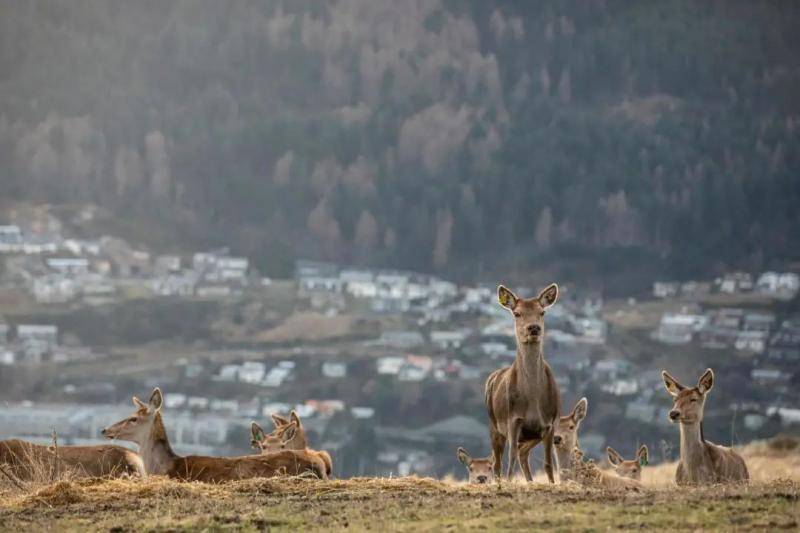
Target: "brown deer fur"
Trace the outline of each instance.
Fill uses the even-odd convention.
[[[560,400],[558,388],[549,365],[545,361],[542,347],[544,339],[544,310],[556,302],[558,295],[558,286],[552,283],[535,298],[527,299],[518,298],[508,289],[502,285],[498,287],[499,303],[514,315],[517,350],[515,361],[508,367],[497,370],[488,377],[485,388],[485,397],[490,423],[490,433],[495,475],[499,477],[506,441],[509,445],[508,479],[513,475],[515,463],[518,459],[526,479],[531,482],[532,476],[528,459],[530,450],[540,442],[544,443],[544,467],[550,481],[554,483],[553,466],[553,440],[555,423],[560,411]]]
[[[680,460],[677,467],[675,480],[678,485],[709,484],[731,482],[745,482],[750,479],[745,460],[732,449],[711,443],[704,438],[702,427],[705,400],[714,383],[714,372],[708,368],[700,378],[696,387],[688,388],[680,384],[667,371],[661,371],[667,391],[673,396],[674,405],[668,416],[671,421],[680,423]]]
[[[147,474],[154,475],[165,475],[175,479],[210,482],[218,482],[258,477],[271,477],[282,474],[295,475],[310,472],[323,479],[327,478],[323,462],[317,457],[302,451],[285,450],[267,455],[230,457],[180,456],[174,453],[170,445],[160,414],[163,398],[160,391],[157,387],[151,396],[149,403],[145,404],[134,397],[133,402],[139,408],[133,415],[103,430],[103,436],[132,441],[139,445],[140,452]]]
[[[307,447],[306,437],[298,416],[295,411],[291,411],[290,421],[278,415],[272,415],[273,421],[276,426],[272,433],[268,434],[254,421],[251,425],[251,445],[260,450],[262,454],[266,454],[282,450],[301,450],[316,456],[324,463],[327,476],[332,476],[332,459],[327,451],[313,450]]]
[[[69,471],[71,475],[81,477],[104,477],[145,476],[143,461],[136,453],[121,446],[111,445],[81,446],[60,446],[56,448],[34,444],[26,441],[12,439],[0,442],[0,464],[8,465],[16,477],[25,480],[33,479],[40,468],[50,473],[55,468],[57,460],[59,470]]]

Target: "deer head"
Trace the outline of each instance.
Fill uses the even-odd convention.
[[[640,481],[642,468],[648,464],[648,450],[646,445],[642,445],[638,451],[635,459],[631,460],[625,460],[617,451],[610,447],[607,447],[607,455],[609,463],[613,466],[617,474],[621,477],[632,479]]]
[[[469,474],[469,482],[477,484],[485,484],[494,480],[493,468],[494,462],[491,456],[487,458],[475,459],[462,447],[458,447],[457,456],[460,462],[466,466]]]
[[[285,449],[293,449],[289,447],[297,432],[297,425],[293,422],[275,429],[272,433],[266,434],[262,428],[255,422],[251,423],[251,446],[263,452],[279,451]]]
[[[498,300],[500,304],[511,312],[514,318],[515,326],[515,334],[518,344],[539,344],[544,336],[544,320],[545,310],[556,302],[558,295],[558,286],[554,283],[543,290],[537,297],[528,299],[519,298],[509,289],[502,285],[498,286]]]
[[[567,452],[571,452],[576,446],[578,441],[577,436],[580,423],[586,416],[588,409],[588,401],[584,396],[576,404],[570,414],[559,418],[556,423],[555,431],[553,441],[554,445],[558,451]]]
[[[159,388],[155,388],[152,393],[148,403],[146,404],[133,395],[132,402],[137,409],[134,414],[102,430],[101,434],[108,439],[114,439],[130,441],[140,445],[142,445],[147,442],[152,430],[153,424],[163,404],[163,397]]]
[[[682,385],[666,371],[662,371],[662,376],[667,390],[673,398],[673,407],[668,416],[672,422],[678,422],[686,424],[694,424],[702,422],[704,409],[704,405],[707,393],[713,388],[714,380],[714,372],[709,368],[703,374],[699,379],[696,387],[688,388]]]

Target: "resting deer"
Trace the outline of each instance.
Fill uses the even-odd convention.
[[[291,411],[289,420],[274,413],[272,417],[275,427],[272,433],[268,434],[254,421],[251,425],[251,446],[260,450],[264,454],[282,450],[301,450],[318,457],[325,465],[326,475],[330,477],[332,473],[332,461],[328,452],[308,449],[304,430],[296,411]]]
[[[326,480],[325,466],[319,458],[302,451],[285,450],[267,455],[230,457],[180,456],[174,453],[170,445],[162,420],[160,411],[163,404],[163,395],[157,387],[153,392],[147,405],[134,396],[133,402],[137,409],[134,414],[103,430],[102,434],[108,438],[132,441],[139,445],[139,453],[144,463],[145,470],[148,475],[164,475],[174,478],[190,481],[218,482],[258,477],[271,477],[283,473],[294,475],[310,472]]]
[[[641,481],[641,474],[643,467],[648,464],[648,449],[646,445],[642,445],[637,452],[635,459],[631,460],[626,460],[615,450],[611,447],[607,447],[607,454],[608,460],[617,475],[621,477]]]
[[[65,446],[51,447],[34,444],[26,441],[12,439],[0,442],[0,464],[7,464],[18,478],[26,480],[35,479],[39,471],[43,469],[48,477],[57,466],[77,477],[108,477],[145,476],[143,461],[136,453],[121,446],[111,445],[83,446]]]
[[[560,401],[558,388],[549,365],[545,362],[543,352],[545,310],[556,302],[558,295],[558,286],[552,283],[536,297],[529,299],[519,298],[503,285],[498,287],[498,302],[513,314],[517,347],[516,357],[511,366],[494,371],[486,381],[485,396],[490,422],[490,433],[495,475],[499,478],[506,441],[509,446],[507,477],[512,478],[516,461],[520,462],[526,480],[531,481],[532,475],[528,459],[531,450],[540,442],[544,442],[544,467],[550,482],[554,483],[553,464],[553,441],[555,424],[560,412]]]
[[[460,462],[467,468],[469,476],[469,483],[478,484],[486,484],[491,482],[495,479],[494,472],[494,464],[492,456],[477,459],[473,458],[462,446],[457,449],[457,456]]]
[[[578,401],[569,415],[560,417],[556,424],[553,440],[559,469],[559,477],[562,482],[570,479],[572,470],[573,451],[575,447],[579,447],[578,438],[578,432],[581,421],[585,418],[588,410],[588,400],[584,397]]]
[[[714,372],[708,368],[700,378],[696,387],[688,388],[680,384],[667,371],[661,371],[667,391],[673,396],[674,405],[668,416],[671,421],[680,423],[680,460],[677,467],[675,480],[678,485],[705,484],[732,482],[745,482],[750,478],[745,461],[740,455],[730,448],[717,445],[705,440],[702,425],[705,401],[708,393],[714,386]]]

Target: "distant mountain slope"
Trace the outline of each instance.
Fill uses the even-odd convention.
[[[53,202],[91,201],[112,208],[125,218],[156,219],[181,226],[190,240],[231,245],[272,274],[288,273],[292,258],[306,256],[358,263],[387,264],[474,276],[488,271],[525,272],[532,268],[557,270],[570,277],[620,272],[623,268],[683,275],[735,266],[758,269],[797,258],[800,242],[800,5],[789,2],[483,2],[363,0],[219,3],[214,1],[136,2],[85,1],[79,2],[17,2],[4,5],[0,19],[0,177],[6,197]]]

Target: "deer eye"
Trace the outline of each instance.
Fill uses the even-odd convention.
[[[574,426],[570,426],[569,428],[570,430],[574,430]]]
[[[695,398],[691,398],[690,402],[692,403],[696,403],[697,401],[697,399]]]
[[[541,311],[540,316],[544,316],[545,315],[545,311]]]
[[[517,312],[513,312],[513,316],[517,318],[520,318],[521,317],[521,313]]]

